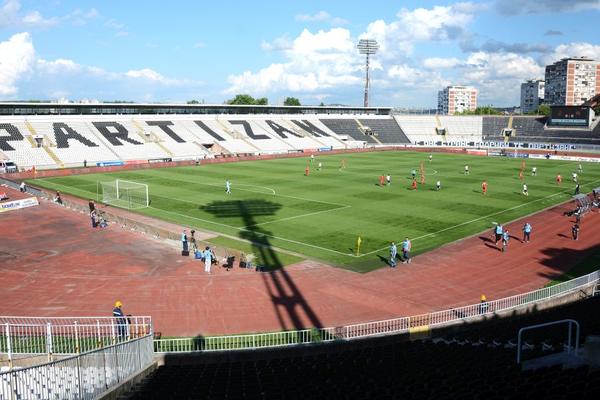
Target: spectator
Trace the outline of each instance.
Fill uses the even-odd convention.
[[[87,168],[87,160],[84,160],[83,163],[83,167],[86,168]]]
[[[96,210],[94,210],[90,212],[90,216],[91,220],[92,228],[96,228],[98,224],[97,217],[97,215]]]
[[[88,208],[89,206],[90,213],[94,211],[95,211],[95,205],[94,201],[90,199],[88,203]]]
[[[119,300],[117,300],[113,309],[112,314],[115,319],[114,323],[116,324],[118,337],[121,339],[126,339],[127,335],[127,322],[123,313],[122,309],[123,303]]]
[[[523,242],[529,242],[530,240],[530,236],[532,229],[532,225],[527,222],[526,222],[523,227]]]
[[[572,236],[573,240],[578,240],[578,237],[580,229],[579,224],[578,225],[577,223],[573,225],[572,230]]]
[[[479,309],[480,314],[484,314],[488,312],[489,310],[489,304],[485,295],[483,293],[480,298],[480,302]]]
[[[195,230],[193,229],[190,231],[190,235],[189,242],[191,246],[192,252],[196,253],[197,247],[195,236]]]
[[[390,249],[390,259],[389,263],[392,268],[394,268],[396,267],[397,247],[395,243],[396,242],[391,242]]]
[[[506,252],[508,244],[510,237],[508,231],[508,229],[505,229],[502,235],[502,252]]]
[[[184,229],[181,236],[182,248],[182,255],[184,255],[185,256],[187,252],[189,255],[188,242],[187,231],[185,230]]]
[[[210,274],[211,272],[212,261],[214,257],[213,258],[214,255],[211,250],[209,246],[206,246],[204,253],[205,271],[206,272]]]
[[[406,237],[402,244],[403,258],[403,263],[411,263],[410,251],[411,251],[412,246],[411,242],[408,237]]]
[[[25,193],[27,189],[26,185],[24,181],[22,181],[19,187],[20,192]]]
[[[54,198],[54,202],[61,205],[63,204],[63,202],[59,191],[57,191],[55,196]]]

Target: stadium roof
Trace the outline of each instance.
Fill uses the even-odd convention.
[[[0,102],[0,115],[32,115],[109,114],[364,114],[387,115],[391,113],[391,107],[361,107],[335,106],[289,106],[267,105],[241,105],[219,104],[147,103],[62,103],[40,102]]]

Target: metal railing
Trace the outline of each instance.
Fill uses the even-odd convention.
[[[490,314],[512,310],[569,294],[573,292],[599,283],[600,277],[600,269],[587,275],[579,277],[563,283],[529,292],[497,300],[408,317],[403,317],[380,321],[368,322],[338,327],[316,328],[304,330],[254,334],[187,338],[158,339],[154,341],[154,349],[156,353],[175,352],[204,351],[220,351],[239,350],[296,345],[354,339],[380,335],[404,333],[414,329],[428,328],[468,320]]]
[[[54,355],[67,355],[81,353],[148,335],[153,333],[151,318],[146,316],[130,316],[122,318],[106,317],[75,317],[53,318],[17,317],[6,317],[0,316],[0,353],[6,353],[10,368],[12,366],[13,357],[18,354],[47,354],[50,361]]]
[[[554,321],[551,322],[534,325],[529,326],[521,328],[518,333],[517,354],[517,364],[521,364],[522,338],[522,334],[526,331],[540,328],[560,324],[568,324],[567,339],[567,354],[571,354],[572,342],[572,326],[574,325],[576,329],[575,338],[575,347],[574,349],[576,353],[579,348],[580,324],[576,320],[570,319],[566,319],[562,320]]]
[[[138,373],[150,365],[154,360],[154,355],[152,347],[152,335],[147,335],[142,337],[44,364],[0,373],[0,399],[4,400],[21,399],[95,399],[101,394]]]

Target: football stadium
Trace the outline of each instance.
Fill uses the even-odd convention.
[[[0,68],[0,159],[0,268],[3,295],[0,304],[0,399],[447,399],[598,398],[600,381],[600,61],[585,51],[550,61],[539,81],[523,75],[520,106],[503,110],[477,106],[477,97],[495,88],[475,79],[470,86],[440,85],[436,110],[403,109],[369,97],[370,86],[384,85],[377,57],[393,57],[383,38],[362,36],[351,47],[361,66],[355,73],[361,82],[349,105],[317,105],[180,101],[20,101],[4,86]],[[328,13],[296,16],[297,23],[332,17]],[[471,2],[416,11],[465,10]],[[11,17],[36,21],[16,8]],[[86,15],[80,10],[60,19],[66,21]],[[72,95],[83,98],[92,85]],[[113,74],[104,85],[119,85]],[[498,5],[498,15],[513,15]],[[11,50],[0,42],[0,55]],[[34,81],[38,72],[24,71]],[[37,68],[50,62],[39,58]]]

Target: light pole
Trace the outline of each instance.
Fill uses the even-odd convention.
[[[366,54],[366,75],[364,97],[364,107],[368,107],[369,101],[368,102],[369,92],[369,56],[376,54],[379,48],[379,45],[376,40],[370,39],[361,39],[357,46],[360,54]]]

